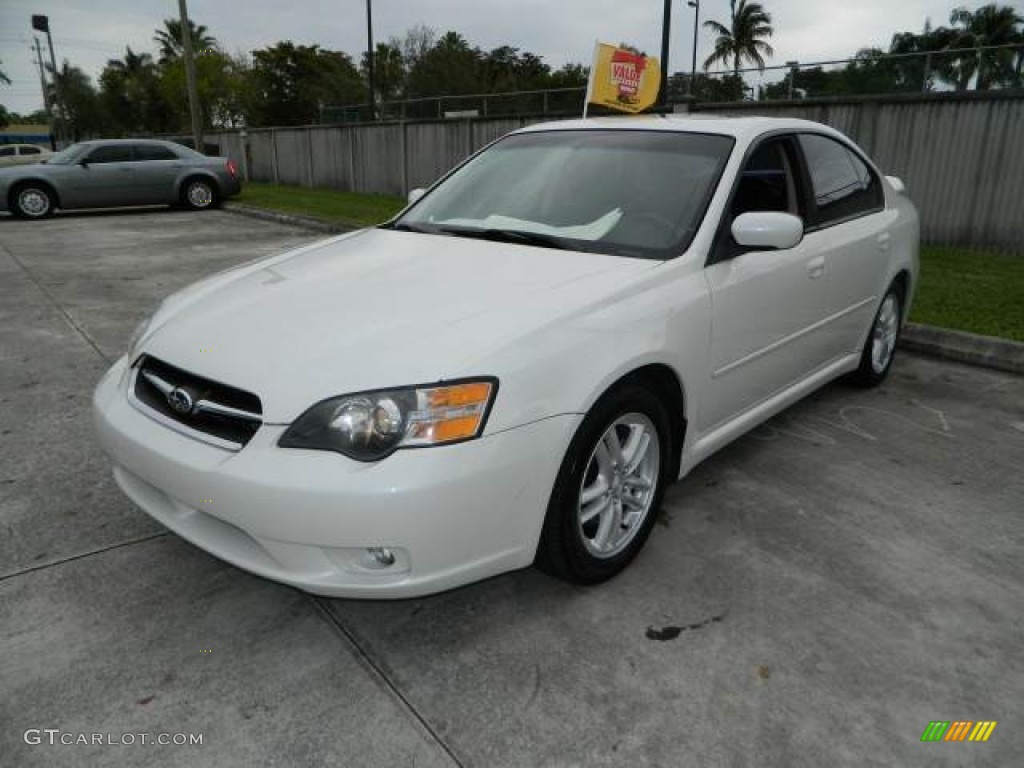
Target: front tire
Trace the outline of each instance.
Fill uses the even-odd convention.
[[[858,369],[852,374],[851,379],[854,384],[867,388],[878,386],[887,377],[892,365],[902,324],[903,304],[903,293],[898,284],[894,283],[888,290],[877,312],[863,350]]]
[[[212,181],[204,178],[191,178],[186,181],[182,189],[182,204],[193,210],[204,210],[217,207],[219,200],[218,190]]]
[[[42,219],[52,215],[55,207],[55,198],[51,190],[44,185],[33,183],[27,183],[19,186],[12,192],[10,209],[17,217],[25,219]]]
[[[605,395],[584,418],[564,458],[549,503],[535,564],[547,573],[572,582],[588,584],[601,583],[623,570],[642,548],[655,522],[671,465],[671,433],[667,411],[658,398],[640,384],[628,384]]]

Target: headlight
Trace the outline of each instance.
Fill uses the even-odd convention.
[[[483,429],[498,386],[496,379],[480,379],[453,383],[385,390],[335,397],[314,405],[295,421],[278,442],[281,447],[336,451],[358,461],[376,461],[384,458],[399,448],[426,447],[453,443],[478,437]]]

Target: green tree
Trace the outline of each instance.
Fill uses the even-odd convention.
[[[319,119],[321,106],[353,104],[365,100],[365,87],[351,58],[345,53],[322,49],[318,46],[297,46],[288,40],[270,47],[253,52],[253,66],[247,78],[248,85],[245,89],[245,113],[249,125],[298,125],[315,123]]]
[[[99,96],[102,106],[122,133],[171,131],[170,112],[160,90],[161,73],[150,54],[134,52],[130,47],[126,47],[125,57],[118,59],[109,59],[99,78]]]
[[[3,105],[0,105],[0,128],[5,127],[10,123],[11,117],[11,113],[9,113]],[[0,70],[0,84],[10,85],[11,81],[1,67]]]
[[[470,47],[463,35],[451,30],[442,36],[431,49],[421,56],[409,70],[407,85],[409,97],[420,97],[479,93],[484,90],[480,71],[483,55],[479,49]]]
[[[154,40],[159,48],[160,62],[164,63],[180,57],[184,51],[184,46],[182,34],[182,27],[180,19],[169,18],[164,20],[164,27],[155,31]],[[190,36],[193,49],[196,54],[207,49],[213,49],[217,47],[217,39],[208,33],[206,25],[196,25],[193,20],[189,19]]]
[[[972,12],[964,7],[957,8],[951,13],[950,22],[953,27],[952,42],[962,48],[1015,45],[1024,43],[1024,35],[1021,31],[1024,19],[1015,8],[991,3]],[[976,86],[977,90],[987,90],[995,87],[1020,84],[1020,53],[1008,50],[984,51],[976,55],[969,54],[960,59],[960,66],[956,83],[959,90],[965,90],[972,75],[977,75]]]
[[[101,136],[110,129],[110,122],[89,77],[80,69],[71,65],[66,59],[55,76],[57,91],[60,95],[59,107],[56,112],[61,134],[68,135],[75,141],[94,136]]]
[[[399,98],[403,91],[405,83],[406,73],[405,63],[400,43],[392,39],[391,43],[377,43],[374,58],[374,76],[375,98],[379,101],[389,101]],[[363,52],[360,73],[364,79],[368,79],[369,74],[367,53]]]
[[[245,110],[245,93],[250,84],[250,69],[245,59],[233,58],[217,50],[195,58],[196,84],[204,126],[208,128],[232,128],[241,124]],[[160,82],[160,93],[175,129],[186,129],[190,124],[190,114],[184,60],[180,58],[163,64]]]
[[[762,72],[765,67],[765,56],[770,57],[774,55],[774,50],[765,39],[773,36],[772,17],[760,3],[743,0],[730,0],[731,18],[728,26],[713,20],[706,21],[704,27],[717,34],[713,51],[704,63],[704,69],[708,70],[716,61],[728,66],[731,62],[734,75],[738,76],[741,63],[745,60],[756,65]]]
[[[487,92],[519,91],[536,90],[550,87],[551,69],[539,56],[529,52],[520,52],[518,48],[507,46],[502,46],[484,55],[480,61],[482,85]]]

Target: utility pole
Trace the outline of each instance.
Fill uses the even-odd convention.
[[[375,89],[375,71],[374,64],[375,56],[372,26],[372,0],[367,0],[366,5],[367,31],[367,59],[368,81],[368,92],[370,112],[371,119],[376,120]]]
[[[190,25],[187,12],[186,0],[179,0],[179,8],[185,71],[190,109],[194,148],[197,152],[204,153],[203,132],[201,108],[198,96]]]
[[[700,0],[689,0],[688,5],[694,9],[695,16],[694,21],[693,47],[691,76],[689,90],[689,95],[693,96],[695,92],[695,81],[697,70],[697,57],[700,8]]]
[[[60,115],[63,111],[61,108],[63,104],[61,89],[59,83],[59,76],[49,23],[48,16],[44,15],[32,15],[31,22],[33,30],[38,31],[45,32],[47,36],[52,71],[54,90],[54,106]],[[54,135],[57,131],[57,125],[55,120],[51,129],[51,144],[55,139]],[[52,121],[53,111],[51,111],[51,119]]]
[[[38,66],[45,111],[48,117],[49,124],[50,140],[51,150],[56,151],[55,129],[53,113],[50,105],[50,101],[46,79],[40,43],[38,37],[34,37],[34,45],[36,56],[36,62]]]
[[[661,59],[661,81],[659,91],[659,103],[662,109],[667,110],[668,104],[669,56],[672,0],[664,0],[664,10],[662,36]]]

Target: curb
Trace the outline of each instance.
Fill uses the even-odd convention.
[[[1018,374],[1024,374],[1024,343],[908,322],[901,331],[899,346],[906,350],[953,361]],[[359,229],[308,216],[281,213],[240,203],[228,203],[223,206],[224,210],[237,214],[267,221],[305,228],[329,234],[347,233]]]
[[[1024,374],[1024,343],[987,336],[912,323],[908,323],[904,326],[898,345],[908,350],[967,364],[1018,374]]]
[[[230,202],[222,206],[222,210],[248,217],[287,225],[301,227],[328,234],[337,234],[355,231],[360,228],[340,224],[313,217],[279,212],[235,202]]]

